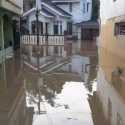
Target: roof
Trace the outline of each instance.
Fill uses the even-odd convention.
[[[43,8],[45,6],[49,8],[49,9],[53,9],[54,10],[60,14],[62,15],[60,16],[65,16],[69,17],[73,16],[71,14],[65,11],[59,7],[54,4],[55,3],[49,2],[42,2],[43,6],[44,4]]]
[[[55,15],[47,10],[48,9],[42,8],[42,12],[43,12],[50,16],[55,16]]]
[[[80,2],[80,0],[50,0],[54,3],[73,3]]]
[[[71,17],[72,15],[69,13],[60,8],[53,3],[49,2],[42,2],[41,5],[42,3],[42,8],[40,12],[42,14],[45,16],[49,17],[53,17],[57,15],[58,14],[61,16],[67,17]],[[23,17],[27,16],[33,12],[37,11],[36,10],[36,8],[33,8],[23,14]]]
[[[89,29],[89,28],[94,29],[99,29],[99,22],[97,21],[91,20],[89,21],[85,21],[78,23],[77,23],[74,25],[82,26],[82,28]]]
[[[41,11],[40,10],[40,14],[41,14],[47,17],[51,18],[55,16],[56,15],[54,15],[45,9],[43,7]],[[23,17],[25,17],[32,13],[36,11],[36,8],[32,8],[32,9],[23,14]]]

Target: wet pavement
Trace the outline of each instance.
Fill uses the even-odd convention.
[[[104,85],[97,84],[97,70],[99,75],[101,71],[97,69],[97,64],[98,60],[97,57],[87,57],[78,55],[74,55],[70,58],[69,58],[67,62],[59,67],[46,73],[42,73],[42,70],[46,71],[49,68],[44,67],[34,70],[33,66],[26,64],[24,60],[20,59],[20,55],[16,53],[14,57],[7,60],[0,65],[0,125],[42,125],[40,124],[47,125],[109,125],[110,119],[106,119],[105,111],[103,107],[105,101],[100,100],[109,94],[106,92],[114,93],[116,90],[111,90],[109,85],[107,90]],[[60,61],[55,61],[56,65],[60,65]],[[109,107],[111,106],[110,102],[114,101],[111,96],[111,101],[109,101]],[[49,67],[54,64],[48,63]],[[104,87],[103,91],[100,90]],[[119,125],[125,125],[123,124],[116,124]],[[122,107],[124,105],[121,103]],[[109,109],[109,114],[111,112]],[[122,117],[118,114],[120,118]],[[121,102],[121,100],[118,101]]]

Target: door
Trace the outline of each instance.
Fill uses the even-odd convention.
[[[54,35],[58,35],[58,25],[56,24],[54,24]]]
[[[92,35],[93,31],[92,29],[86,29],[82,28],[81,35],[81,39],[83,40],[87,40],[92,41],[93,39],[93,33]]]
[[[17,21],[13,21],[13,31],[14,45],[14,50],[18,50],[16,49],[20,48],[20,35],[19,26],[19,22]]]
[[[72,22],[68,22],[67,25],[67,29],[68,35],[72,35]]]

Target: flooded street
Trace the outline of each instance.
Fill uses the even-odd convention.
[[[97,83],[96,76],[96,61],[94,61],[88,57],[85,57],[77,55],[72,56],[67,63],[53,71],[43,74],[40,72],[38,72],[29,66],[19,59],[18,54],[14,57],[9,59],[4,63],[0,65],[1,70],[0,75],[0,104],[0,125],[40,125],[41,123],[45,125],[85,125],[95,125],[93,119],[95,117],[92,110],[91,103],[93,95],[96,90]],[[94,63],[91,65],[89,64]]]
[[[105,0],[0,0],[0,125],[125,125],[125,44],[125,0],[109,0],[108,2]]]
[[[41,123],[45,125],[107,125],[111,125],[111,120],[117,116],[117,122],[123,122],[115,125],[124,125],[125,122],[120,120],[124,119],[125,112],[123,109],[124,105],[125,105],[123,100],[118,94],[117,90],[105,81],[104,75],[102,69],[98,67],[98,58],[95,56],[90,56],[90,57],[78,55],[74,55],[69,58],[65,60],[60,58],[54,58],[47,57],[43,59],[39,57],[40,63],[39,63],[40,67],[34,68],[38,65],[34,64],[36,57],[30,61],[25,58],[24,57],[22,61],[22,56],[19,56],[19,53],[15,53],[14,57],[12,57],[0,65],[0,125],[41,125]],[[49,63],[54,61],[54,63]]]

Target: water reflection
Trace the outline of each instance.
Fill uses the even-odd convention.
[[[31,109],[25,107],[25,92],[23,88],[23,80],[21,76],[21,69],[18,67],[20,67],[19,58],[17,58],[15,54],[15,58],[14,58],[8,60],[4,63],[0,64],[0,125],[28,125],[32,123],[31,113]]]
[[[27,107],[34,107],[34,119],[35,119],[33,123],[35,125],[40,124],[40,122],[44,123],[45,125],[52,124],[56,125],[59,124],[61,125],[66,124],[66,125],[73,124],[79,124],[77,125],[86,124],[93,125],[92,119],[91,116],[91,111],[89,106],[88,99],[87,101],[89,91],[83,86],[82,76],[83,74],[85,79],[85,77],[84,73],[86,72],[87,80],[89,76],[89,69],[88,65],[86,70],[85,71],[85,66],[89,64],[89,58],[85,57],[77,56],[73,56],[70,63],[67,64],[58,69],[54,72],[50,74],[45,74],[43,77],[41,74],[41,76],[37,74],[36,76],[29,71],[24,68],[25,70],[24,78],[25,80],[27,100]]]
[[[112,53],[108,49],[100,48],[99,51],[100,54],[99,59],[100,59],[99,62],[100,64],[98,74],[98,88],[97,95],[99,99],[102,104],[102,108],[104,113],[104,115],[106,119],[110,125],[125,125],[125,120],[124,115],[125,117],[125,112],[124,108],[125,104],[124,101],[125,97],[124,88],[125,90],[124,81],[124,65],[125,63],[124,58],[122,55],[121,57]]]
[[[115,88],[105,82],[104,75],[100,69],[98,72],[98,80],[96,76],[97,74],[97,60],[95,57],[93,58],[76,55],[72,56],[69,62],[63,65],[57,69],[51,72],[42,74],[42,73],[35,70],[20,60],[19,53],[12,58],[8,60],[4,63],[0,64],[0,125],[40,125],[41,123],[45,125],[106,125],[124,125],[124,118],[125,112],[123,109],[124,103],[123,99],[119,95]]]
[[[125,114],[124,105],[125,107],[124,98],[123,100],[122,96],[120,96],[119,92],[115,90],[117,89],[113,88],[115,87],[113,86],[106,81],[104,72],[100,67],[98,75],[99,83],[101,84],[98,84],[98,89],[97,93],[102,103],[104,114],[106,118],[109,122],[112,125],[123,125],[125,124],[125,120],[124,118]]]

